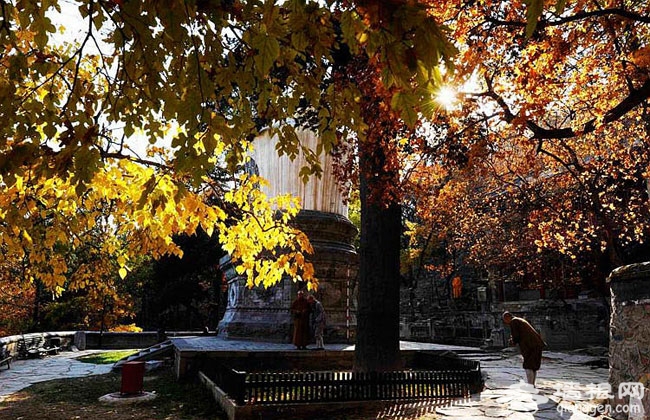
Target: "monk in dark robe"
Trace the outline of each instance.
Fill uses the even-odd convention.
[[[293,319],[294,328],[293,333],[293,343],[297,349],[304,350],[310,341],[310,327],[309,323],[311,307],[302,290],[298,292],[297,297],[293,302],[291,306],[291,312]]]
[[[510,345],[518,345],[521,353],[524,359],[523,363],[523,367],[526,373],[528,383],[534,386],[535,384],[537,373],[541,366],[542,350],[546,344],[540,335],[529,322],[522,318],[514,317],[510,312],[504,312],[503,317],[503,322],[510,327],[511,336],[510,341]]]

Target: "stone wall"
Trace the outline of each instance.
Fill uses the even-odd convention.
[[[482,346],[500,348],[505,347],[509,337],[509,331],[504,326],[501,319],[503,311],[507,310],[528,320],[541,333],[548,345],[547,350],[563,350],[583,348],[591,346],[608,346],[608,306],[602,299],[573,299],[575,300],[558,301],[543,300],[520,302],[505,302],[493,305],[486,311],[465,311],[442,308],[431,314],[430,318],[411,322],[403,321],[401,327],[401,338],[457,345]]]
[[[614,397],[613,404],[630,404],[630,397],[619,398],[619,385],[626,383],[642,383],[645,387],[643,400],[639,402],[643,407],[646,414],[650,414],[650,262],[621,267],[613,271],[608,279],[611,289],[611,315],[609,353],[610,369],[609,382],[612,386]],[[647,417],[629,415],[629,419]]]
[[[42,337],[46,344],[52,339],[56,339],[60,344],[60,348],[64,350],[70,350],[73,345],[79,350],[94,349],[138,349],[150,347],[160,342],[163,338],[158,332],[151,331],[141,332],[107,332],[101,333],[98,331],[58,331],[54,332],[42,332],[0,337],[0,347],[5,346],[13,356],[18,356],[18,342],[22,339],[30,340],[35,337]],[[176,331],[165,333],[165,337],[191,336],[202,335],[202,332],[193,331]]]
[[[87,349],[138,349],[150,347],[159,342],[159,334],[155,332],[107,332],[101,333],[97,331],[88,331],[83,333],[84,337],[80,338],[78,333],[76,340],[79,344],[82,340],[85,342],[85,348],[78,346],[80,350]]]
[[[54,332],[48,332],[32,333],[2,337],[0,337],[0,347],[5,347],[13,357],[18,357],[18,342],[23,339],[28,341],[34,338],[42,338],[45,343],[49,344],[51,339],[56,339],[56,340],[61,348],[66,349],[70,347],[74,343],[75,331],[58,331]]]
[[[569,300],[542,300],[530,302],[505,302],[499,305],[499,321],[504,310],[508,310],[517,316],[521,316],[528,320],[541,334],[548,345],[547,350],[566,350],[584,348],[592,346],[608,346],[609,313],[607,302],[602,299],[571,299]]]

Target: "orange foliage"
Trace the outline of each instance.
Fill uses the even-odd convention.
[[[534,31],[526,37],[527,9],[517,2],[430,2],[432,12],[447,24],[459,50],[455,74],[448,74],[448,83],[461,89],[461,104],[446,115],[432,118],[432,123],[440,127],[437,153],[413,173],[412,182],[419,193],[417,204],[417,225],[412,227],[415,254],[435,245],[463,249],[465,259],[494,276],[525,279],[534,283],[574,278],[600,284],[613,267],[643,259],[650,230],[650,213],[647,184],[650,161],[650,119],[647,109],[650,86],[647,45],[650,41],[649,6],[646,2],[605,1],[602,5],[582,0],[568,3],[562,14],[544,8]],[[423,238],[432,238],[426,245]]]

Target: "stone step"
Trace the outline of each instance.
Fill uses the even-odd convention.
[[[135,354],[126,357],[118,361],[113,365],[112,370],[120,370],[123,364],[127,362],[136,361],[144,361],[153,359],[154,357],[158,357],[166,355],[173,352],[173,345],[171,339],[142,350]]]

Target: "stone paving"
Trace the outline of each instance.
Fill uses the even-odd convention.
[[[602,368],[593,368],[583,363],[594,359],[558,353],[545,353],[541,368],[538,374],[536,389],[524,383],[525,375],[521,367],[522,359],[518,354],[506,351],[489,360],[485,358],[481,362],[482,371],[486,380],[484,391],[468,400],[446,407],[436,409],[434,418],[492,420],[496,419],[519,420],[574,420],[606,418],[599,413],[598,400],[591,400],[589,396],[597,396],[597,385],[607,383],[609,370]]]
[[[97,353],[97,350],[88,350],[75,352],[69,351],[39,359],[13,360],[10,369],[6,369],[6,365],[0,368],[0,403],[12,394],[21,390],[35,383],[56,379],[82,377],[93,375],[104,374],[110,372],[112,365],[108,364],[99,365],[81,362],[75,359],[85,355]]]
[[[401,342],[402,349],[425,349],[457,351],[467,357],[480,361],[486,384],[485,390],[469,399],[445,406],[437,405],[407,410],[411,413],[407,417],[399,412],[386,412],[372,418],[413,419],[444,419],[459,420],[466,419],[489,420],[501,419],[512,420],[562,420],[605,419],[605,416],[590,416],[580,411],[588,412],[596,407],[594,401],[589,401],[584,394],[596,384],[607,383],[608,370],[603,368],[593,368],[584,364],[594,359],[588,357],[546,352],[538,378],[537,388],[530,388],[523,383],[525,375],[521,365],[521,356],[511,351],[488,353],[472,348],[408,342]],[[113,365],[97,365],[80,362],[74,359],[96,351],[63,352],[59,355],[38,359],[14,361],[10,370],[2,369],[0,373],[0,402],[12,394],[34,383],[54,379],[78,377],[108,373]],[[217,347],[223,350],[274,351],[294,350],[290,344],[226,340],[216,337],[174,338],[180,347],[191,345],[196,348],[211,349]],[[327,345],[327,350],[354,350],[352,345]],[[579,389],[583,392],[579,397],[574,391]],[[568,395],[570,390],[575,395]]]

